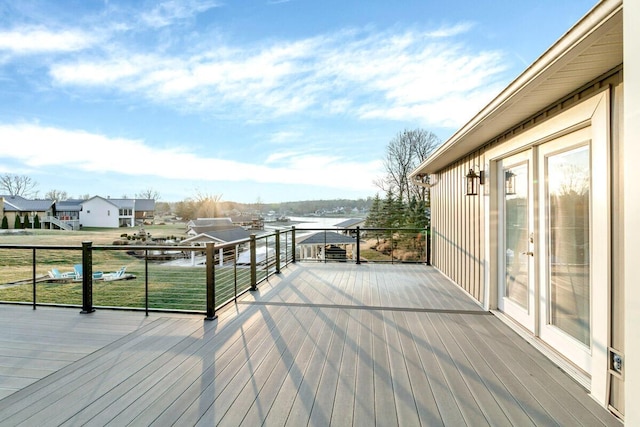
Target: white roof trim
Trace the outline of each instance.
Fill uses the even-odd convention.
[[[568,31],[537,60],[531,65],[473,118],[453,135],[416,169],[409,176],[413,177],[420,174],[437,172],[446,166],[485,144],[495,137],[532,116],[523,106],[527,97],[540,85],[569,65],[572,61],[610,31],[622,26],[622,0],[604,0],[599,3]],[[507,121],[501,122],[501,127],[489,125],[489,121],[498,119],[508,111],[511,117]],[[592,80],[579,81],[575,79],[576,86],[568,89],[566,95]],[[558,100],[556,92],[548,94],[547,105],[550,105]],[[617,63],[608,64],[610,70],[621,64]]]

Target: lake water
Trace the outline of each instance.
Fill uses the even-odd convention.
[[[353,218],[341,217],[330,217],[326,218],[322,217],[289,217],[296,229],[324,228],[330,229],[335,228],[335,224],[338,224]]]

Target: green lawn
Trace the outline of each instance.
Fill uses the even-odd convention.
[[[202,267],[166,267],[155,265],[149,265],[148,290],[149,308],[154,309],[201,311],[206,311],[206,269]],[[145,308],[145,286],[144,265],[140,270],[127,268],[127,271],[135,275],[135,279],[128,280],[108,281],[93,281],[93,305],[133,308]],[[41,282],[36,285],[36,303],[82,305],[82,283],[74,281],[53,283]],[[216,307],[234,296],[234,281],[233,268],[216,268]],[[0,288],[0,301],[21,302],[33,302],[33,285],[29,283]],[[241,292],[250,286],[249,270],[247,269],[238,275],[237,290]]]
[[[0,244],[21,245],[53,245],[71,247],[62,249],[36,249],[36,277],[45,276],[53,267],[62,272],[73,271],[73,265],[82,263],[82,241],[91,241],[95,245],[110,245],[124,233],[132,234],[140,230],[133,228],[114,229],[86,229],[76,232],[45,230],[28,230],[26,234],[0,234]],[[202,267],[173,267],[155,263],[148,263],[148,289],[149,307],[153,309],[188,310],[206,311],[206,269]],[[132,244],[120,250],[92,250],[92,260],[93,272],[113,273],[125,265],[127,273],[135,275],[134,280],[108,281],[95,281],[93,289],[93,306],[108,306],[145,308],[145,261],[128,254],[126,249],[134,249]],[[4,249],[0,248],[0,301],[21,302],[33,302],[33,287],[30,281],[33,274],[33,249]],[[82,286],[81,282],[57,283],[38,282],[36,288],[36,299],[38,303],[66,304],[82,305]],[[224,268],[216,268],[216,304],[233,297],[234,287],[233,271]],[[184,237],[184,224],[145,227],[145,231],[154,236],[175,236]],[[241,291],[249,287],[249,269],[239,275],[237,287]],[[28,284],[6,285],[20,280],[29,280]]]

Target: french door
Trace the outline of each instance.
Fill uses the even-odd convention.
[[[606,228],[608,224],[595,222],[592,214],[593,200],[591,175],[594,165],[607,160],[594,158],[591,148],[590,129],[586,128],[555,139],[499,161],[500,226],[501,230],[500,263],[499,309],[536,335],[586,372],[591,373],[592,350],[593,298],[594,286],[606,286],[606,280],[596,281],[592,274],[594,262],[607,262],[606,257],[600,260],[594,259],[594,227],[601,225]],[[607,210],[606,205],[597,208]]]
[[[539,160],[538,175],[544,178],[539,181],[539,200],[540,258],[540,327],[539,334],[542,339],[558,350],[575,364],[587,372],[591,372],[592,286],[594,282],[591,273],[592,254],[591,179],[591,151],[588,128],[541,145],[538,152]]]
[[[535,285],[535,278],[533,238],[534,222],[532,175],[532,158],[530,150],[502,160],[502,181],[504,190],[501,202],[502,242],[502,272],[500,284],[500,291],[499,308],[528,329],[534,332],[535,324],[535,311],[536,307],[534,295]]]

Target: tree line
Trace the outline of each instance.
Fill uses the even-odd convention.
[[[429,224],[429,188],[409,180],[409,174],[419,166],[441,143],[440,139],[433,133],[423,129],[405,130],[397,134],[387,145],[383,165],[383,175],[373,183],[385,194],[384,200],[377,194],[373,197],[355,200],[342,199],[328,200],[315,200],[279,203],[264,203],[258,199],[254,204],[245,204],[222,200],[222,194],[214,194],[196,190],[195,195],[175,203],[159,202],[160,194],[152,188],[147,188],[135,194],[135,198],[156,200],[156,215],[166,215],[173,214],[186,220],[204,217],[217,217],[223,215],[249,213],[256,215],[271,211],[281,215],[301,216],[315,213],[324,216],[337,215],[346,216],[355,211],[360,214],[367,212],[366,226],[376,228],[426,228]],[[3,174],[0,178],[0,194],[37,198],[38,194],[37,183],[27,175]],[[44,194],[44,198],[50,200],[63,201],[71,198],[67,191],[53,189]],[[91,197],[88,193],[77,198],[86,200]]]
[[[370,210],[364,226],[372,228],[428,228],[430,219],[429,211],[430,205],[430,195],[429,188],[425,185],[420,185],[410,181],[409,175],[414,170],[441,144],[441,140],[432,132],[421,129],[400,131],[388,144],[384,160],[384,175],[375,181],[376,186],[386,194],[383,200],[378,194],[373,198]],[[422,177],[422,184],[427,183],[427,177]]]

